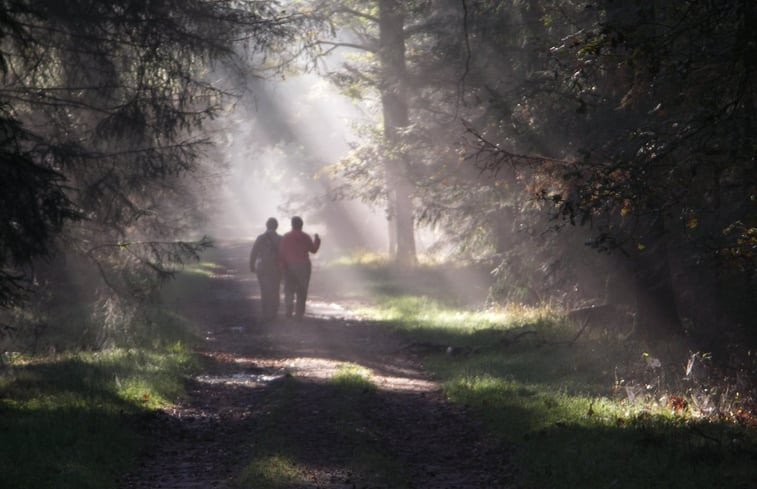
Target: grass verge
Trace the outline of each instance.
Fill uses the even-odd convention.
[[[516,446],[517,487],[529,488],[637,488],[641,487],[748,488],[757,480],[757,430],[731,414],[739,409],[737,395],[731,395],[728,406],[712,392],[703,395],[700,386],[680,381],[687,356],[661,362],[648,345],[619,340],[611,335],[585,335],[577,342],[575,328],[547,309],[512,308],[495,312],[465,312],[425,297],[397,296],[384,298],[376,307],[362,311],[365,317],[391,322],[426,358],[426,365],[442,383],[448,398],[469,408],[496,437]],[[719,409],[705,409],[719,404]]]
[[[135,463],[140,444],[135,415],[146,410],[168,405],[184,393],[184,376],[196,367],[192,354],[177,343],[166,351],[124,350],[28,357],[6,355],[6,370],[0,381],[0,432],[2,436],[0,447],[0,487],[15,488],[116,488],[119,475]]]

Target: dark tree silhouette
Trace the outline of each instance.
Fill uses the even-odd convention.
[[[751,26],[756,13],[752,2],[650,2],[640,5],[609,1],[585,4],[567,2],[555,9],[551,2],[529,2],[527,6],[541,5],[543,31],[532,40],[542,46],[541,55],[532,58],[516,98],[499,92],[494,99],[504,110],[501,117],[528,120],[523,135],[506,132],[479,138],[479,154],[491,163],[490,169],[501,170],[524,141],[551,139],[551,155],[563,161],[536,165],[531,183],[567,222],[589,226],[594,237],[590,244],[600,250],[619,252],[627,256],[628,269],[635,279],[637,322],[647,336],[688,333],[707,338],[755,328],[745,305],[754,303],[756,273],[757,179],[754,164],[755,81],[754,77],[756,36]],[[479,134],[492,127],[480,126]]]
[[[473,255],[495,257],[501,265],[496,269],[516,288],[540,288],[546,293],[557,284],[557,271],[572,273],[568,265],[584,242],[597,250],[617,254],[596,272],[607,276],[603,296],[620,287],[619,275],[629,279],[638,332],[647,337],[687,334],[701,338],[718,337],[726,327],[732,332],[757,331],[749,309],[757,297],[757,175],[754,168],[755,64],[754,2],[612,2],[494,1],[450,0],[435,2],[404,2],[393,27],[403,24],[402,35],[391,36],[397,43],[404,38],[403,85],[387,94],[406,105],[408,119],[397,126],[401,152],[388,152],[375,143],[359,147],[342,165],[343,175],[354,182],[352,195],[373,199],[382,194],[380,158],[402,156],[407,181],[411,182],[415,222],[442,225],[454,241]],[[334,24],[364,45],[365,25],[376,25],[383,3],[331,1]],[[378,87],[387,54],[377,49],[375,29],[367,34],[375,43],[367,64],[349,66],[332,77],[350,93],[359,95],[361,87]],[[543,234],[548,227],[562,228],[562,234]],[[339,19],[360,19],[355,25]],[[622,272],[610,273],[609,263]]]
[[[203,157],[210,141],[199,132],[205,122],[217,115],[231,95],[230,84],[221,85],[210,76],[213,69],[229,73],[243,61],[238,52],[253,56],[290,35],[292,17],[285,17],[274,2],[212,0],[126,0],[108,3],[92,0],[10,0],[3,3],[0,30],[0,307],[12,304],[32,276],[35,260],[53,253],[74,252],[96,263],[113,289],[137,296],[144,295],[149,277],[160,278],[170,273],[165,263],[191,255],[208,244],[206,240],[186,241],[198,202],[196,179],[202,177]]]

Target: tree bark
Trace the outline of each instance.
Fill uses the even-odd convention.
[[[646,237],[647,247],[637,255],[634,261],[635,269],[636,321],[636,330],[649,339],[657,339],[669,337],[681,334],[683,330],[677,308],[673,284],[665,227],[662,216],[658,216]]]
[[[379,0],[379,57],[383,73],[383,78],[380,86],[384,124],[384,136],[387,148],[386,154],[384,159],[388,206],[388,217],[394,230],[396,250],[392,250],[394,259],[399,265],[416,264],[416,247],[415,243],[412,195],[412,187],[407,174],[407,162],[401,149],[401,131],[409,125],[409,120],[406,87],[406,62],[405,57],[404,14],[401,1],[396,0]]]

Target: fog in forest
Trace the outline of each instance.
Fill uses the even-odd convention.
[[[7,487],[753,487],[757,451],[757,1],[626,2],[599,0],[11,0],[0,7],[0,471]],[[266,220],[277,218],[279,235],[289,233],[292,216],[301,216],[307,235],[265,236]]]
[[[224,131],[221,155],[228,165],[210,232],[220,238],[250,238],[262,233],[267,217],[277,217],[281,231],[289,230],[289,219],[294,215],[301,215],[306,221],[307,231],[320,233],[330,243],[323,251],[332,255],[360,249],[379,252],[386,251],[386,225],[382,210],[372,208],[359,202],[335,201],[329,194],[328,182],[317,175],[321,168],[338,161],[349,152],[349,142],[355,138],[350,128],[366,117],[365,111],[341,94],[326,80],[314,74],[258,82],[221,122]]]
[[[679,13],[677,6],[632,9],[620,5],[460,2],[376,3],[353,9],[334,1],[258,3],[253,11],[228,7],[213,23],[188,22],[198,12],[179,10],[187,17],[170,32],[144,25],[140,44],[95,42],[92,52],[47,52],[43,46],[99,38],[98,29],[111,29],[110,40],[133,36],[129,22],[115,26],[105,10],[89,25],[73,14],[46,9],[38,15],[40,26],[55,21],[68,27],[46,35],[20,35],[9,40],[8,107],[20,104],[9,120],[9,147],[24,171],[7,172],[1,304],[12,304],[28,284],[53,283],[55,274],[93,277],[89,293],[104,302],[136,303],[150,296],[164,279],[194,259],[213,240],[254,239],[268,217],[276,217],[285,233],[292,215],[304,216],[307,231],[324,236],[322,263],[373,251],[401,269],[439,261],[477,269],[489,282],[481,304],[558,304],[565,312],[598,305],[616,307],[652,336],[695,332],[709,343],[721,326],[748,336],[753,329],[744,306],[754,298],[754,176],[750,164],[751,85],[738,49],[725,57],[705,38],[691,35],[699,19],[719,18],[708,35],[739,39],[738,9],[707,7]],[[683,14],[687,29],[648,30],[652,18],[675,19]],[[721,80],[714,68],[721,63],[742,67]],[[705,53],[697,58],[681,47],[693,42]],[[162,12],[158,24],[176,21]],[[75,273],[80,262],[88,271]]]

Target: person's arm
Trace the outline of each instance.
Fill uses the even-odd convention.
[[[311,244],[312,244],[310,251],[313,253],[316,253],[320,247],[321,241],[319,236],[318,233],[314,233],[314,238]]]

